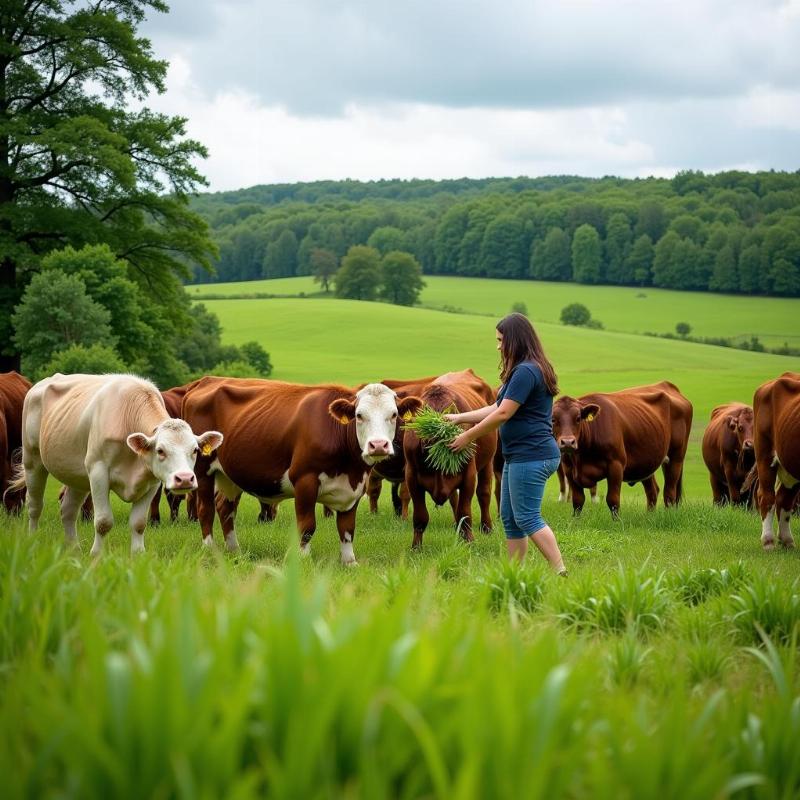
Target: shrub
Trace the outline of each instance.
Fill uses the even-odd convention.
[[[99,344],[88,346],[76,344],[57,352],[51,359],[39,372],[39,377],[46,377],[58,372],[66,374],[78,373],[93,374],[119,373],[126,371],[126,366],[116,352],[110,347]]]
[[[585,305],[578,303],[572,303],[562,309],[560,317],[562,323],[566,325],[583,326],[587,325],[591,318],[591,314],[589,310]]]
[[[691,325],[685,322],[680,322],[676,324],[675,329],[677,334],[682,337],[685,337],[689,335],[692,329]]]
[[[529,316],[528,315],[527,307],[525,303],[520,301],[512,304],[511,309],[511,313],[519,313],[525,316]]]
[[[760,644],[762,640],[759,628],[771,639],[780,643],[787,643],[800,625],[800,595],[797,580],[788,586],[778,582],[772,578],[758,575],[752,582],[745,586],[741,592],[731,598],[735,612],[733,620],[739,632],[745,640]]]
[[[492,565],[480,580],[487,588],[487,605],[495,613],[505,610],[521,610],[528,613],[534,611],[539,605],[544,592],[544,575],[540,569],[526,562],[521,562],[516,559],[508,559]]]

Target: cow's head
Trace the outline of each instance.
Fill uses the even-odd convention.
[[[190,427],[184,420],[170,419],[161,423],[151,437],[141,432],[130,434],[127,438],[127,444],[144,462],[157,479],[170,491],[177,494],[189,492],[197,488],[197,480],[193,470],[198,453],[209,455],[223,442],[223,435],[215,431],[208,431],[196,437]]]
[[[591,424],[594,419],[600,412],[600,407],[595,403],[587,403],[568,396],[563,396],[553,404],[552,415],[553,434],[561,451],[569,452],[577,450],[579,445],[582,424]]]
[[[422,407],[422,402],[418,397],[412,396],[398,398],[395,392],[382,384],[368,384],[358,391],[353,399],[340,398],[329,404],[329,412],[336,420],[345,425],[355,420],[356,435],[363,460],[368,464],[373,464],[394,454],[393,440],[395,436],[398,417],[407,418]]]
[[[735,414],[728,415],[727,419],[727,423],[730,429],[736,436],[740,452],[745,453],[752,452],[754,447],[753,438],[753,410],[749,407],[743,407]]]

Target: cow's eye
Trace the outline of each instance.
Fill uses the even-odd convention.
[[[391,416],[391,419],[394,420],[396,419],[398,415],[397,412],[393,412]]]
[[[163,448],[162,447],[158,447],[156,451],[158,456],[161,458],[165,458],[165,452]]]
[[[361,413],[357,413],[356,416],[357,420],[359,421],[363,421],[363,416]]]

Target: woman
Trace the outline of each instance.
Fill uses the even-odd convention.
[[[444,416],[455,423],[477,423],[454,439],[450,446],[451,450],[459,451],[476,439],[499,428],[501,444],[505,462],[502,478],[500,511],[505,530],[509,556],[522,560],[527,552],[530,538],[559,575],[567,575],[554,533],[541,516],[541,505],[546,481],[558,467],[560,454],[552,432],[552,401],[558,390],[556,374],[530,321],[521,313],[512,313],[501,320],[496,327],[497,348],[501,355],[501,385],[496,405],[490,405],[474,411]]]

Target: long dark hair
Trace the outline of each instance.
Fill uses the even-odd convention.
[[[515,312],[508,315],[498,322],[496,329],[502,336],[501,348],[500,379],[502,383],[506,383],[515,367],[520,363],[526,361],[532,361],[538,365],[542,373],[548,393],[553,397],[559,392],[557,376],[553,367],[546,355],[541,342],[529,319],[523,314]]]

